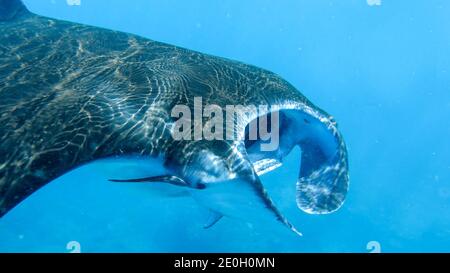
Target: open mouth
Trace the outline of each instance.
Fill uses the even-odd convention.
[[[294,147],[299,146],[302,152],[300,171],[296,182],[297,196],[296,200],[299,208],[303,211],[310,214],[323,214],[333,212],[342,206],[348,189],[348,167],[346,146],[336,127],[336,123],[329,117],[317,115],[316,117],[297,110],[282,110],[276,112],[272,112],[263,117],[259,117],[248,124],[245,131],[245,146],[249,158],[257,175],[261,175],[280,167],[283,163],[283,159],[291,152]],[[273,140],[264,135],[255,140],[251,140],[251,129],[252,123],[257,123],[262,119],[267,120],[269,130],[278,130],[279,143],[276,149],[268,151],[262,150],[261,146]],[[277,118],[273,118],[275,114]]]

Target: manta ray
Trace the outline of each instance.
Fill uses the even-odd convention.
[[[281,166],[285,157],[298,145],[301,150],[301,162],[296,187],[296,203],[299,209],[310,214],[327,214],[342,207],[349,185],[347,151],[343,138],[333,117],[313,104],[292,85],[274,73],[254,66],[147,39],[136,35],[39,16],[29,11],[20,0],[0,0],[0,218],[43,186],[70,171],[85,164],[100,160],[138,160],[145,168],[145,176],[110,177],[110,182],[161,183],[185,189],[196,201],[211,211],[211,217],[205,227],[210,227],[224,216],[253,221],[257,218],[280,223],[296,233],[301,234],[281,213],[261,182],[260,175]],[[177,105],[185,105],[194,111],[194,99],[201,96],[204,103],[224,108],[228,105],[270,105],[266,112],[254,111],[237,117],[235,121],[236,130],[245,133],[249,124],[259,118],[277,113],[279,117],[279,143],[278,148],[270,152],[255,148],[265,140],[228,139],[174,139],[171,132],[175,120],[170,111]]]

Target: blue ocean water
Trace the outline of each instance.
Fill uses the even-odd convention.
[[[280,209],[305,236],[299,237],[276,224],[252,225],[231,219],[224,219],[208,230],[202,229],[208,214],[189,197],[160,198],[145,185],[126,185],[109,183],[98,176],[99,165],[89,165],[73,171],[49,184],[26,200],[0,220],[0,252],[68,252],[67,243],[77,241],[83,252],[368,252],[368,243],[374,240],[382,252],[450,252],[450,16],[450,2],[446,0],[408,1],[348,0],[344,1],[304,0],[235,0],[221,1],[187,0],[80,1],[80,5],[68,5],[77,1],[55,0],[24,0],[30,10],[41,15],[138,34],[151,39],[245,62],[274,71],[289,81],[318,106],[335,116],[348,146],[351,184],[345,204],[338,212],[328,215],[308,215],[298,210],[295,201],[295,189],[300,151],[291,153],[284,166],[261,178]]]

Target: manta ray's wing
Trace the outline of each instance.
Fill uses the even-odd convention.
[[[151,156],[157,156],[166,142],[165,113],[160,111],[159,101],[170,101],[171,96],[178,96],[172,92],[160,93],[160,84],[165,84],[163,72],[157,73],[139,62],[148,52],[141,53],[131,41],[137,42],[135,36],[41,17],[28,12],[20,0],[0,0],[0,188],[0,217],[21,201],[47,183],[82,164],[102,158],[133,154]],[[159,61],[149,58],[159,69]],[[134,66],[124,64],[128,59]],[[172,87],[177,81],[171,81]],[[161,97],[168,100],[157,100]],[[151,42],[143,41],[145,45]]]
[[[29,12],[20,0],[0,0],[0,21],[10,21],[15,19],[21,16],[28,14]]]

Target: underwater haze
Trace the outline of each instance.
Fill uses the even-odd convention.
[[[104,165],[94,163],[75,170],[46,185],[0,219],[0,252],[68,252],[76,250],[83,252],[393,252],[450,252],[450,0],[282,0],[137,0],[129,1],[105,0],[24,0],[25,5],[36,14],[140,35],[144,37],[210,54],[237,60],[273,71],[287,80],[315,104],[335,117],[348,147],[350,174],[350,188],[344,206],[336,212],[326,215],[308,215],[299,210],[295,201],[295,184],[299,170],[300,150],[293,151],[279,169],[260,177],[274,201],[287,218],[304,234],[301,238],[277,223],[247,223],[226,217],[209,229],[203,229],[209,213],[189,197],[162,197],[148,184],[117,184],[109,182],[99,175]]]

